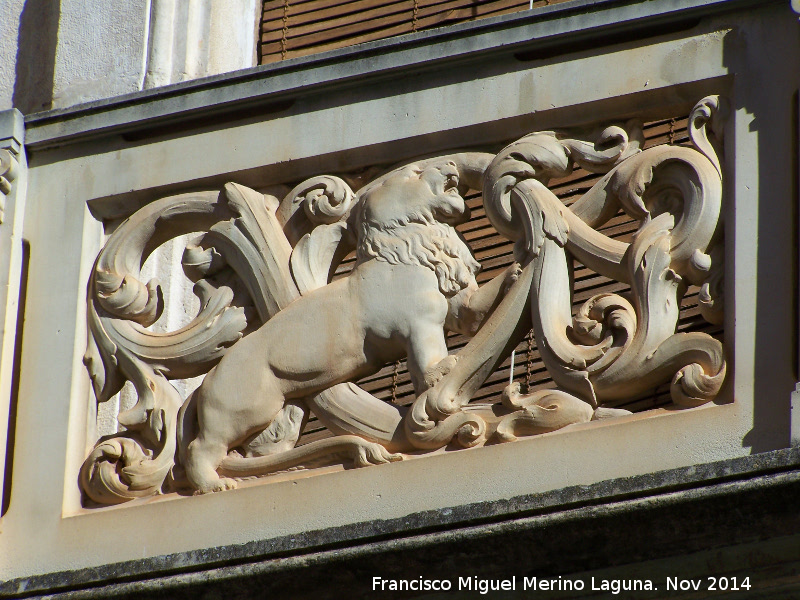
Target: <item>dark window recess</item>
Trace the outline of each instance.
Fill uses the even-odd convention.
[[[490,0],[266,0],[263,5],[260,33],[260,63],[263,64],[419,31],[561,3],[567,0]]]

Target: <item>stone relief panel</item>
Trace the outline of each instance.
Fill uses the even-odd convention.
[[[630,414],[616,405],[665,383],[675,406],[691,408],[714,400],[726,376],[725,355],[721,342],[705,332],[676,332],[681,302],[689,286],[698,286],[699,311],[710,324],[723,321],[720,138],[725,105],[717,96],[700,100],[689,116],[690,147],[663,145],[643,149],[642,127],[635,122],[606,127],[582,138],[549,131],[528,134],[497,153],[464,152],[416,161],[370,178],[355,191],[341,177],[322,175],[303,181],[281,199],[230,182],[224,189],[166,197],[140,209],[114,231],[98,257],[89,283],[87,364],[98,402],[107,402],[130,380],[136,391],[136,403],[117,417],[124,431],[100,438],[81,469],[80,486],[93,503],[113,504],[166,492],[205,493],[235,488],[238,480],[295,468],[340,463],[357,466],[377,465],[448,448],[509,442],[580,423]],[[165,301],[158,280],[142,281],[141,266],[164,241],[192,233],[181,262],[201,303],[197,317],[177,331],[152,332]],[[479,190],[485,216],[500,236],[514,245],[512,264],[479,286],[480,264],[458,226],[469,218],[468,190]],[[511,380],[495,405],[473,401],[477,391],[528,335],[556,387],[534,390]],[[413,389],[413,401],[405,407],[375,397],[357,383],[404,359]],[[575,262],[624,285],[626,293],[596,293],[573,311]],[[547,185],[579,167],[600,175],[598,182],[567,207]],[[629,242],[599,231],[622,211],[637,223]],[[297,442],[311,417],[328,428],[328,437]],[[206,375],[200,387],[185,399],[171,382]],[[469,340],[456,351],[448,350],[446,332],[456,332]],[[336,271],[354,253],[353,267],[345,274]]]
[[[0,224],[2,224],[5,216],[5,198],[11,193],[12,185],[16,178],[19,165],[13,149],[0,148]]]

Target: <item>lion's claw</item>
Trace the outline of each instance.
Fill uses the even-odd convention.
[[[193,495],[200,495],[234,489],[238,488],[238,483],[235,479],[222,477],[209,486],[195,491]]]
[[[424,380],[426,389],[432,388],[445,376],[454,368],[458,360],[458,355],[448,355],[427,371],[424,375]]]

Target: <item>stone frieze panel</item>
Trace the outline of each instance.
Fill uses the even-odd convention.
[[[508,442],[572,425],[629,414],[613,405],[667,382],[673,404],[689,409],[714,400],[727,374],[722,342],[703,332],[676,333],[681,301],[689,285],[699,287],[700,312],[709,323],[722,322],[722,173],[720,158],[724,101],[713,95],[700,101],[689,116],[691,147],[657,146],[642,150],[642,129],[634,122],[602,128],[595,136],[573,137],[555,132],[531,132],[497,153],[462,152],[411,162],[372,178],[356,190],[336,175],[312,176],[280,199],[231,182],[219,190],[165,197],[140,209],[113,233],[98,257],[89,283],[87,364],[98,403],[108,401],[129,380],[136,389],[137,403],[117,417],[124,431],[99,439],[83,465],[79,484],[92,502],[109,505],[166,492],[207,493],[235,488],[239,480],[294,468],[340,463],[361,467],[402,460],[438,450]],[[180,330],[158,334],[147,328],[159,319],[164,296],[158,280],[141,281],[141,265],[164,240],[196,233],[183,255],[183,266],[202,304],[197,316]],[[495,407],[471,402],[480,387],[530,331],[556,388],[530,391],[511,381]],[[470,217],[465,194],[479,189],[488,221],[515,248],[512,265],[481,286],[476,278],[481,266],[456,226]],[[359,380],[399,360],[406,360],[415,396],[409,407],[383,402],[357,384]],[[597,273],[631,287],[628,293],[598,293],[573,311],[575,259]],[[577,166],[602,176],[588,192],[567,207],[548,187],[549,180],[567,175]],[[621,210],[638,223],[631,241],[614,240],[599,230]],[[311,415],[334,435],[297,444]],[[170,381],[205,375],[201,387],[184,399]],[[464,334],[470,341],[456,352],[447,351],[447,331]],[[345,277],[333,277],[344,258],[354,252],[355,266]]]

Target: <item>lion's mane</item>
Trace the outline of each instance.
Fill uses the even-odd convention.
[[[480,265],[474,258],[469,248],[452,226],[436,221],[431,214],[410,214],[406,218],[388,223],[377,223],[360,220],[357,250],[357,258],[359,262],[374,258],[394,265],[399,264],[422,266],[429,268],[436,274],[440,291],[447,297],[454,295],[475,281],[475,274],[481,269]]]

